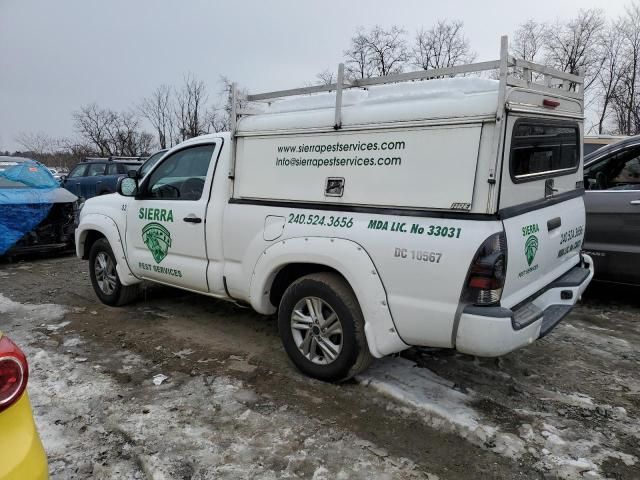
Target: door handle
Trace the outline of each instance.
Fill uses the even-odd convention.
[[[197,224],[202,222],[202,219],[198,217],[190,216],[189,217],[185,217],[182,219],[186,222],[191,223],[195,223]]]
[[[640,200],[634,200],[630,201],[630,204],[633,205],[640,205]]]
[[[557,217],[547,221],[547,225],[548,229],[549,232],[558,228],[561,226],[561,217]]]

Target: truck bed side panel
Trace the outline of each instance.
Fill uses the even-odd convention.
[[[251,282],[253,267],[267,245],[290,238],[309,237],[346,238],[361,245],[373,261],[377,272],[362,272],[362,275],[379,275],[386,290],[390,309],[400,336],[406,344],[452,347],[452,335],[462,287],[470,263],[479,245],[484,239],[502,228],[501,222],[392,215],[384,212],[372,214],[341,211],[269,206],[254,202],[254,204],[230,204],[225,215],[224,237],[226,258],[225,273],[229,290],[232,296],[249,301],[247,287]],[[264,240],[264,225],[267,216],[282,218],[284,227],[281,236],[269,242]]]

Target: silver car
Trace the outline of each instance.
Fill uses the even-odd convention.
[[[595,263],[596,280],[620,283],[640,285],[640,136],[635,136],[606,146],[584,157],[584,166],[585,202],[587,217],[584,250],[591,255]]]

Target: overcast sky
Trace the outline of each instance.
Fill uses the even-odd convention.
[[[335,70],[354,31],[360,27],[401,25],[412,34],[421,26],[429,27],[438,19],[461,19],[466,33],[480,60],[498,58],[500,35],[513,33],[519,23],[531,18],[541,21],[572,17],[579,8],[601,7],[611,19],[623,12],[627,0],[469,0],[465,1],[391,0],[314,0],[241,1],[151,0],[0,0],[0,150],[20,149],[14,137],[21,132],[43,132],[56,137],[73,136],[71,113],[81,105],[93,102],[117,110],[132,108],[160,84],[180,85],[187,71],[205,81],[211,95],[218,92],[220,75],[225,75],[252,91],[297,87],[315,79],[316,73],[328,67]]]

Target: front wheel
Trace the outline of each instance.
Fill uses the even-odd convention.
[[[92,245],[89,256],[90,276],[93,287],[96,294],[102,302],[110,306],[120,306],[132,302],[137,297],[138,289],[138,285],[126,286],[122,285],[118,276],[116,268],[117,262],[112,250],[108,242],[105,238],[101,238]]]
[[[364,331],[364,319],[353,290],[342,277],[334,273],[323,272],[305,276],[292,283],[285,292],[280,303],[278,317],[279,332],[285,349],[292,361],[303,373],[318,379],[328,381],[344,381],[364,370],[370,364],[372,357],[368,348]]]

